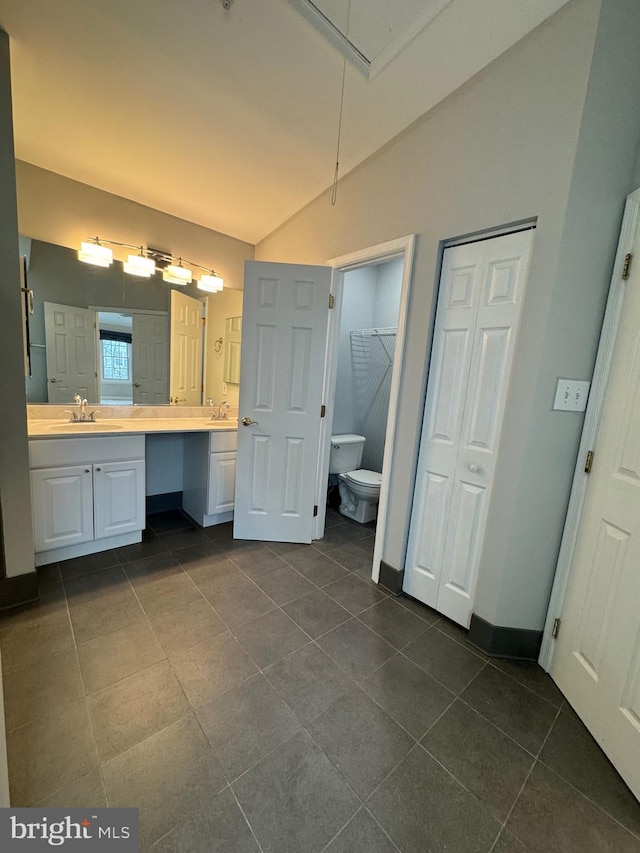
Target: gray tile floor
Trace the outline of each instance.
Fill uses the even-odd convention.
[[[0,626],[12,801],[15,806],[136,806],[140,809],[142,849],[163,853],[389,853],[395,851],[470,853],[640,851],[640,807],[548,677],[536,666],[489,659],[468,645],[464,631],[410,598],[394,599],[368,581],[374,531],[329,512],[327,536],[313,546],[233,541],[229,524],[201,531],[176,512],[153,516],[142,544],[49,566],[40,571],[41,603],[0,616]]]

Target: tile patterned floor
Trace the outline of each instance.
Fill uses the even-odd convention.
[[[640,807],[551,681],[537,666],[489,659],[466,643],[465,631],[412,599],[391,597],[367,580],[374,532],[330,511],[326,538],[312,546],[233,541],[229,524],[202,531],[177,512],[152,516],[143,543],[40,569],[41,602],[0,616],[0,627],[12,801],[14,805],[82,806],[133,805],[140,808],[142,849],[162,853],[421,853],[640,852]]]

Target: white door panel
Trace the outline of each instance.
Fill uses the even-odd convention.
[[[168,319],[166,315],[160,315],[133,313],[132,346],[132,366],[133,404],[156,405],[169,403],[169,393],[168,360],[167,351],[169,342]]]
[[[203,328],[202,319],[203,303],[174,289],[171,293],[170,348],[170,364],[169,393],[172,400],[178,400],[187,406],[202,405],[203,363]]]
[[[640,797],[640,393],[640,269],[632,264],[608,385],[602,422],[580,526],[563,615],[551,672],[558,685],[637,797]],[[640,236],[636,233],[634,255],[640,251]]]
[[[44,302],[46,355],[48,388],[48,402],[59,404],[72,404],[76,393],[85,398],[91,403],[97,402],[96,354],[95,316],[92,310],[53,303]]]
[[[247,426],[239,425],[234,535],[238,538],[301,542],[311,542],[313,522],[313,506],[318,455],[331,270],[323,267],[247,262],[245,270],[239,416],[254,422]]]
[[[446,249],[444,253],[421,443],[403,590],[464,625],[469,624],[481,552],[516,334],[521,311],[531,245],[531,230]]]

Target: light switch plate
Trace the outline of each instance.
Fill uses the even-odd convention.
[[[584,381],[559,378],[558,380],[553,407],[554,410],[566,411],[585,412],[590,386],[590,381]]]

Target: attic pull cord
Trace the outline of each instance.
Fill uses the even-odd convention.
[[[343,114],[346,68],[346,50],[343,59],[343,65],[341,91],[339,118],[337,141],[335,170],[331,196],[331,205],[335,206],[337,199],[337,193],[339,177],[339,158],[341,141],[341,137]],[[348,0],[346,36],[348,40],[350,25],[351,0]]]

